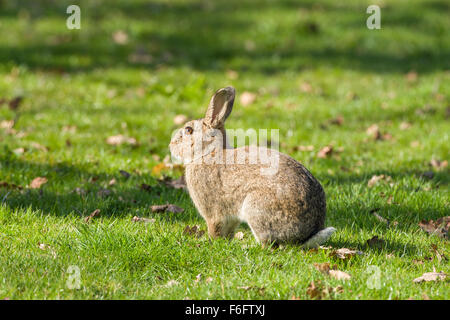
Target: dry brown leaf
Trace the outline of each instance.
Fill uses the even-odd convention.
[[[30,187],[32,189],[37,189],[41,188],[42,185],[48,182],[48,179],[45,177],[37,177],[31,181],[29,188]]]
[[[131,137],[127,137],[123,135],[119,134],[120,135],[111,136],[106,139],[106,143],[110,145],[120,145],[125,143],[130,145],[133,146],[137,145],[137,141],[136,139]]]
[[[330,266],[330,264],[328,263],[314,263],[314,267],[319,271],[336,279],[341,280],[348,280],[352,277],[350,275],[344,272],[337,269],[337,265]]]
[[[169,177],[165,176],[162,179],[158,180],[158,182],[168,187],[169,187],[177,189],[187,189],[187,188],[184,175],[177,179],[173,179]]]
[[[108,189],[101,189],[97,192],[97,196],[102,198],[110,196],[112,193],[112,191]]]
[[[146,218],[142,217],[134,216],[132,219],[133,222],[137,222],[150,223],[154,223],[156,220],[152,218]]]
[[[244,106],[248,106],[255,102],[257,96],[256,95],[256,94],[251,92],[245,91],[240,96],[240,103]]]
[[[368,182],[368,187],[372,187],[377,184],[381,181],[390,182],[392,181],[392,178],[389,176],[382,174],[380,175],[376,175],[372,176],[372,177]]]
[[[300,90],[305,93],[310,93],[314,90],[313,89],[310,83],[303,81],[300,85]]]
[[[244,233],[240,231],[238,232],[234,235],[235,240],[236,239],[239,240],[243,240],[244,238]]]
[[[18,185],[6,182],[0,181],[0,188],[11,189],[16,189],[20,190],[24,188],[23,187]]]
[[[429,273],[425,273],[421,276],[413,280],[413,282],[417,283],[426,282],[436,281],[443,280],[447,277],[446,273],[442,272],[436,273],[438,272],[427,272]]]
[[[127,179],[131,176],[130,173],[126,172],[128,171],[123,170],[119,170],[119,172],[123,177]]]
[[[19,108],[21,101],[22,103],[23,97],[19,96],[14,98],[8,102],[9,108],[12,110],[16,110]]]
[[[43,152],[48,152],[48,148],[36,142],[32,142],[31,145],[32,148],[39,150]]]
[[[412,124],[408,122],[401,122],[399,128],[402,130],[406,130],[410,128],[411,128]]]
[[[127,33],[126,33],[122,30],[118,30],[113,33],[112,37],[115,43],[120,44],[118,45],[123,45],[127,43],[128,43],[128,37]]]
[[[331,256],[333,256],[337,258],[346,260],[356,255],[361,255],[363,254],[361,251],[353,250],[346,248],[339,248],[341,249],[334,250],[331,252]]]
[[[13,120],[4,120],[0,122],[0,128],[3,129],[7,130],[7,131],[12,129],[14,127],[15,123],[15,121]]]
[[[175,125],[181,125],[187,122],[188,121],[188,117],[186,115],[182,114],[179,114],[174,117],[173,121]]]
[[[331,293],[338,294],[343,292],[343,288],[342,286],[338,286],[334,288],[330,287],[323,286],[320,280],[316,282],[312,281],[308,287],[306,292],[310,297],[311,299],[315,299],[319,300],[330,297]]]
[[[143,183],[140,185],[140,189],[150,192],[152,189],[152,187],[150,185]]]
[[[333,152],[333,146],[331,145],[329,145],[324,147],[317,153],[317,157],[320,158],[326,158],[330,156]]]
[[[448,162],[447,160],[441,161],[436,159],[432,159],[429,164],[434,168],[438,170],[440,170],[444,169],[448,166]]]
[[[175,286],[179,284],[179,282],[175,280],[169,280],[166,285],[168,287],[170,287]]]
[[[314,146],[310,145],[306,146],[303,146],[301,145],[296,148],[300,151],[312,151],[314,150]]]
[[[412,70],[406,74],[405,77],[406,81],[410,83],[416,82],[418,78],[418,75],[416,71]]]
[[[184,228],[183,234],[187,235],[194,236],[197,238],[198,238],[202,237],[205,233],[205,231],[204,230],[200,230],[200,226],[196,225],[195,225],[191,227],[188,225]]]
[[[329,270],[328,274],[332,277],[338,280],[350,280],[351,278],[352,277],[348,274],[342,271],[338,270]]]
[[[337,269],[337,265],[332,266],[331,267],[329,263],[314,263],[314,268],[323,273],[328,274],[328,272],[332,269]]]
[[[341,126],[343,124],[344,120],[343,116],[339,115],[337,117],[329,120],[328,122],[330,125],[334,125]]]
[[[93,211],[89,216],[85,217],[84,221],[87,223],[89,223],[94,217],[98,217],[100,214],[100,209],[97,209]]]
[[[152,205],[151,207],[151,211],[154,213],[170,212],[173,213],[180,213],[184,211],[184,209],[175,205],[171,204],[165,204],[161,205]]]
[[[423,220],[419,223],[419,227],[423,230],[429,234],[434,234],[439,236],[439,237],[447,239],[448,237],[448,232],[450,224],[450,216],[445,216],[447,217],[442,217],[436,220],[437,221],[432,220],[426,221],[428,220]]]
[[[156,165],[152,168],[152,174],[158,176],[164,175],[162,174],[165,172],[184,172],[184,166],[180,164],[176,164],[168,163],[163,162]],[[169,178],[164,178],[163,176],[163,179],[171,179]]]
[[[375,235],[370,239],[367,240],[367,243],[369,247],[376,248],[382,248],[384,246],[385,242],[385,241],[380,238],[379,237]]]
[[[232,80],[236,80],[239,76],[239,73],[237,71],[233,70],[227,70],[226,73],[227,78]]]

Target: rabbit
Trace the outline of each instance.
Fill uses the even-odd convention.
[[[326,197],[321,185],[304,166],[289,156],[275,150],[254,146],[235,148],[229,147],[224,125],[227,118],[231,113],[235,97],[235,88],[226,87],[217,91],[212,97],[204,118],[187,122],[182,128],[176,131],[171,140],[169,147],[172,157],[184,161],[186,183],[189,194],[196,208],[207,223],[208,233],[211,238],[223,237],[232,238],[236,227],[243,222],[247,223],[257,241],[263,245],[268,244],[295,243],[307,248],[317,247],[329,239],[336,229],[332,227],[324,228],[326,209]],[[271,173],[262,171],[268,168],[268,164],[249,161],[252,154],[267,154],[278,161],[276,171]],[[239,156],[245,160],[237,163]]]

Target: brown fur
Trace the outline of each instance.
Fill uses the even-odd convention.
[[[273,150],[259,149],[257,151],[266,151],[272,156],[278,156],[278,171],[272,175],[263,175],[259,169],[270,166],[262,164],[250,164],[248,160],[244,164],[211,163],[186,163],[186,181],[190,196],[202,217],[206,220],[210,237],[232,237],[235,229],[242,221],[248,223],[256,239],[262,243],[275,242],[303,242],[324,228],[326,209],[325,193],[321,185],[302,164],[288,156]],[[180,148],[193,148],[197,145],[183,134],[182,130],[187,126],[194,128],[194,134],[205,135],[211,127],[225,133],[224,123],[231,111],[235,94],[233,88],[229,87],[220,90],[213,96],[205,118],[188,122],[173,138],[170,145],[173,156],[182,156]],[[222,148],[201,155],[205,162],[217,156],[216,152],[222,152],[224,159],[228,157],[236,159],[238,154],[247,155],[259,147],[227,148],[224,134]]]

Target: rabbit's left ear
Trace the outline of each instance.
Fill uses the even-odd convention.
[[[233,105],[235,96],[235,89],[232,87],[227,87],[219,90],[212,96],[210,103],[205,116],[205,122],[213,128],[218,128],[223,127],[225,121],[230,114],[232,110]]]

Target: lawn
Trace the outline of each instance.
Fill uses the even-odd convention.
[[[449,279],[417,283],[412,281],[427,272],[449,272],[449,240],[426,232],[419,227],[419,221],[449,216],[449,167],[450,71],[449,3],[443,0],[385,1],[202,0],[26,1],[2,0],[0,8],[0,299],[411,299],[450,299]],[[327,224],[338,230],[322,249],[304,250],[291,244],[276,248],[258,245],[246,224],[238,227],[244,238],[210,240],[206,234],[200,237],[183,232],[187,225],[207,229],[186,192],[161,182],[181,177],[183,169],[167,164],[168,146],[177,118],[202,118],[213,91],[230,84],[236,88],[237,98],[227,128],[280,129],[280,149],[304,164],[322,184],[327,196]],[[66,29],[66,6],[75,3],[81,7],[81,30]],[[381,30],[368,30],[366,6],[379,3],[381,10]],[[343,281],[316,269],[325,262],[352,277]],[[170,203],[185,209],[182,213],[153,213],[150,206]],[[342,259],[334,253],[342,247],[359,253]],[[100,214],[86,222],[86,217],[99,208]],[[244,92],[253,99],[240,100]],[[150,220],[134,222],[134,216]],[[383,240],[366,242],[375,236]]]

